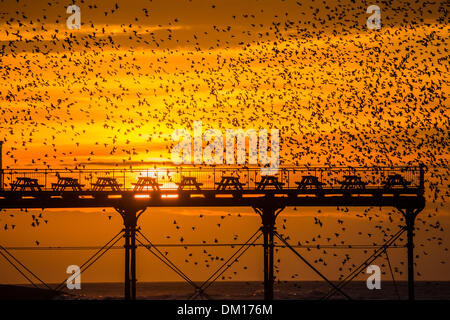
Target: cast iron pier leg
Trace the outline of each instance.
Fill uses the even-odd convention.
[[[405,217],[407,232],[407,250],[408,272],[408,300],[415,300],[414,276],[414,226],[415,220],[417,213],[413,210],[407,209],[406,212]]]
[[[124,289],[124,296],[125,300],[136,300],[136,239],[137,211],[132,209],[125,209],[119,211],[124,219],[124,224],[125,230],[124,234],[125,242],[124,246],[125,252],[125,266]]]
[[[125,272],[124,283],[124,299],[126,300],[130,300],[130,272],[129,268],[130,264],[130,238],[129,229],[126,225],[124,234],[125,242],[124,246],[125,254],[125,269],[124,267]]]
[[[275,209],[270,207],[265,207],[261,209],[262,213],[262,220],[263,224],[262,229],[264,241],[264,300],[273,300],[274,296],[273,292],[274,290],[274,235],[276,214],[275,213]]]

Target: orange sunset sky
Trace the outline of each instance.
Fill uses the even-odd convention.
[[[394,1],[170,0],[130,0],[74,1],[81,9],[81,30],[69,30],[66,25],[68,1],[0,0],[0,140],[4,141],[3,168],[96,168],[141,166],[148,167],[170,162],[171,134],[177,128],[191,129],[195,120],[202,120],[204,129],[280,129],[280,162],[285,165],[403,165],[423,163],[427,165],[427,208],[419,215],[417,235],[417,280],[449,280],[450,208],[447,202],[449,193],[448,24],[445,1],[424,2]],[[8,247],[22,246],[31,247],[60,246],[103,245],[123,227],[120,216],[111,209],[78,210],[10,211],[0,212],[0,245]],[[278,219],[278,229],[295,244],[381,244],[385,236],[379,226],[394,233],[400,223],[400,215],[392,209],[288,208]],[[147,209],[138,224],[153,243],[208,242],[244,242],[259,226],[259,217],[247,208]],[[68,264],[80,265],[94,252],[86,251],[35,251],[13,250],[14,254],[46,282],[63,281]],[[167,255],[195,280],[205,279],[234,249],[228,248],[187,249],[170,247]],[[347,274],[353,265],[358,265],[369,252],[332,249],[303,251],[331,280]],[[123,281],[123,251],[112,250],[82,276],[82,281],[95,282]],[[277,280],[318,280],[316,276],[285,248],[276,252]],[[252,248],[225,276],[224,280],[262,280],[262,248]],[[176,281],[177,276],[142,249],[138,249],[137,262],[138,281]],[[390,255],[397,280],[406,278],[406,249],[391,249]],[[0,283],[23,283],[24,279],[0,258]],[[366,8],[375,3],[381,8],[381,30],[368,30]],[[378,260],[387,280],[391,280],[385,258]],[[43,214],[38,227],[31,226],[33,215]],[[322,220],[323,226],[314,223],[314,216]],[[348,253],[351,259],[342,265]]]

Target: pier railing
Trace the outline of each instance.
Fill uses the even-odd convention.
[[[177,189],[177,185],[183,177],[194,177],[201,186],[201,190],[215,190],[217,185],[221,180],[223,176],[229,176],[238,177],[244,190],[255,190],[262,177],[260,168],[236,167],[213,167],[185,167],[149,168],[133,168],[123,169],[119,168],[109,169],[3,169],[1,180],[3,181],[3,190],[8,191],[18,178],[25,178],[36,179],[43,191],[51,191],[54,184],[58,181],[59,177],[63,177],[75,179],[83,186],[83,190],[89,191],[99,178],[115,178],[121,186],[121,190],[133,190],[133,184],[141,177],[153,177],[161,185],[161,189]],[[423,190],[424,186],[424,166],[375,167],[280,167],[275,175],[283,185],[283,189],[296,189],[299,181],[306,176],[315,176],[324,189],[341,189],[346,176],[355,176],[359,177],[367,189],[383,187],[390,176],[399,175],[408,183],[408,187]]]

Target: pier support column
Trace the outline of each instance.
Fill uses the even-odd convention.
[[[406,223],[407,233],[407,249],[408,281],[408,300],[415,300],[415,294],[414,271],[414,228],[415,220],[417,213],[416,211],[411,209],[407,209],[404,214]]]
[[[125,209],[115,209],[123,216],[124,224],[124,255],[125,259],[124,278],[124,300],[136,300],[136,281],[137,283],[136,274],[136,238],[137,222],[139,215],[137,214],[138,210],[129,208]]]
[[[4,182],[3,165],[3,149],[2,151],[3,145],[3,141],[0,141],[0,190],[3,190],[4,188]]]
[[[124,237],[125,241],[124,242],[124,260],[125,264],[124,269],[124,299],[126,300],[130,300],[130,232],[129,228],[125,226]]]
[[[407,250],[407,265],[408,271],[407,269],[408,285],[408,300],[415,300],[415,294],[414,255],[414,238],[415,220],[417,216],[423,209],[423,207],[418,208],[409,208],[399,209],[403,215],[405,219],[406,228],[407,234],[407,245],[406,243]]]
[[[269,301],[274,299],[274,238],[275,224],[276,218],[278,214],[277,211],[280,208],[269,206],[265,206],[267,207],[254,208],[257,213],[261,216],[262,220],[262,230],[264,242],[263,248],[264,272],[264,299]]]

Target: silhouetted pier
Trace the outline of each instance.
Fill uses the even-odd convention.
[[[407,233],[409,299],[414,299],[414,222],[417,215],[425,207],[424,188],[424,166],[401,167],[281,167],[274,176],[261,176],[259,168],[233,167],[192,167],[188,168],[174,167],[150,169],[4,169],[0,178],[0,209],[113,207],[123,218],[124,229],[95,254],[102,254],[118,242],[123,234],[125,241],[125,299],[136,299],[136,241],[146,248],[193,286],[195,290],[194,298],[207,295],[204,290],[262,235],[264,243],[264,287],[265,299],[273,300],[274,266],[274,239],[277,239],[333,287],[328,297],[338,292],[349,298],[342,289],[346,282],[335,285],[310,263],[275,230],[276,218],[287,206],[342,207],[395,207],[404,215],[406,224],[349,276],[345,280],[351,280],[398,239],[403,232]],[[137,228],[139,216],[149,207],[251,207],[261,218],[262,225],[248,241],[242,245],[232,257],[201,286],[194,283],[158,250]]]

